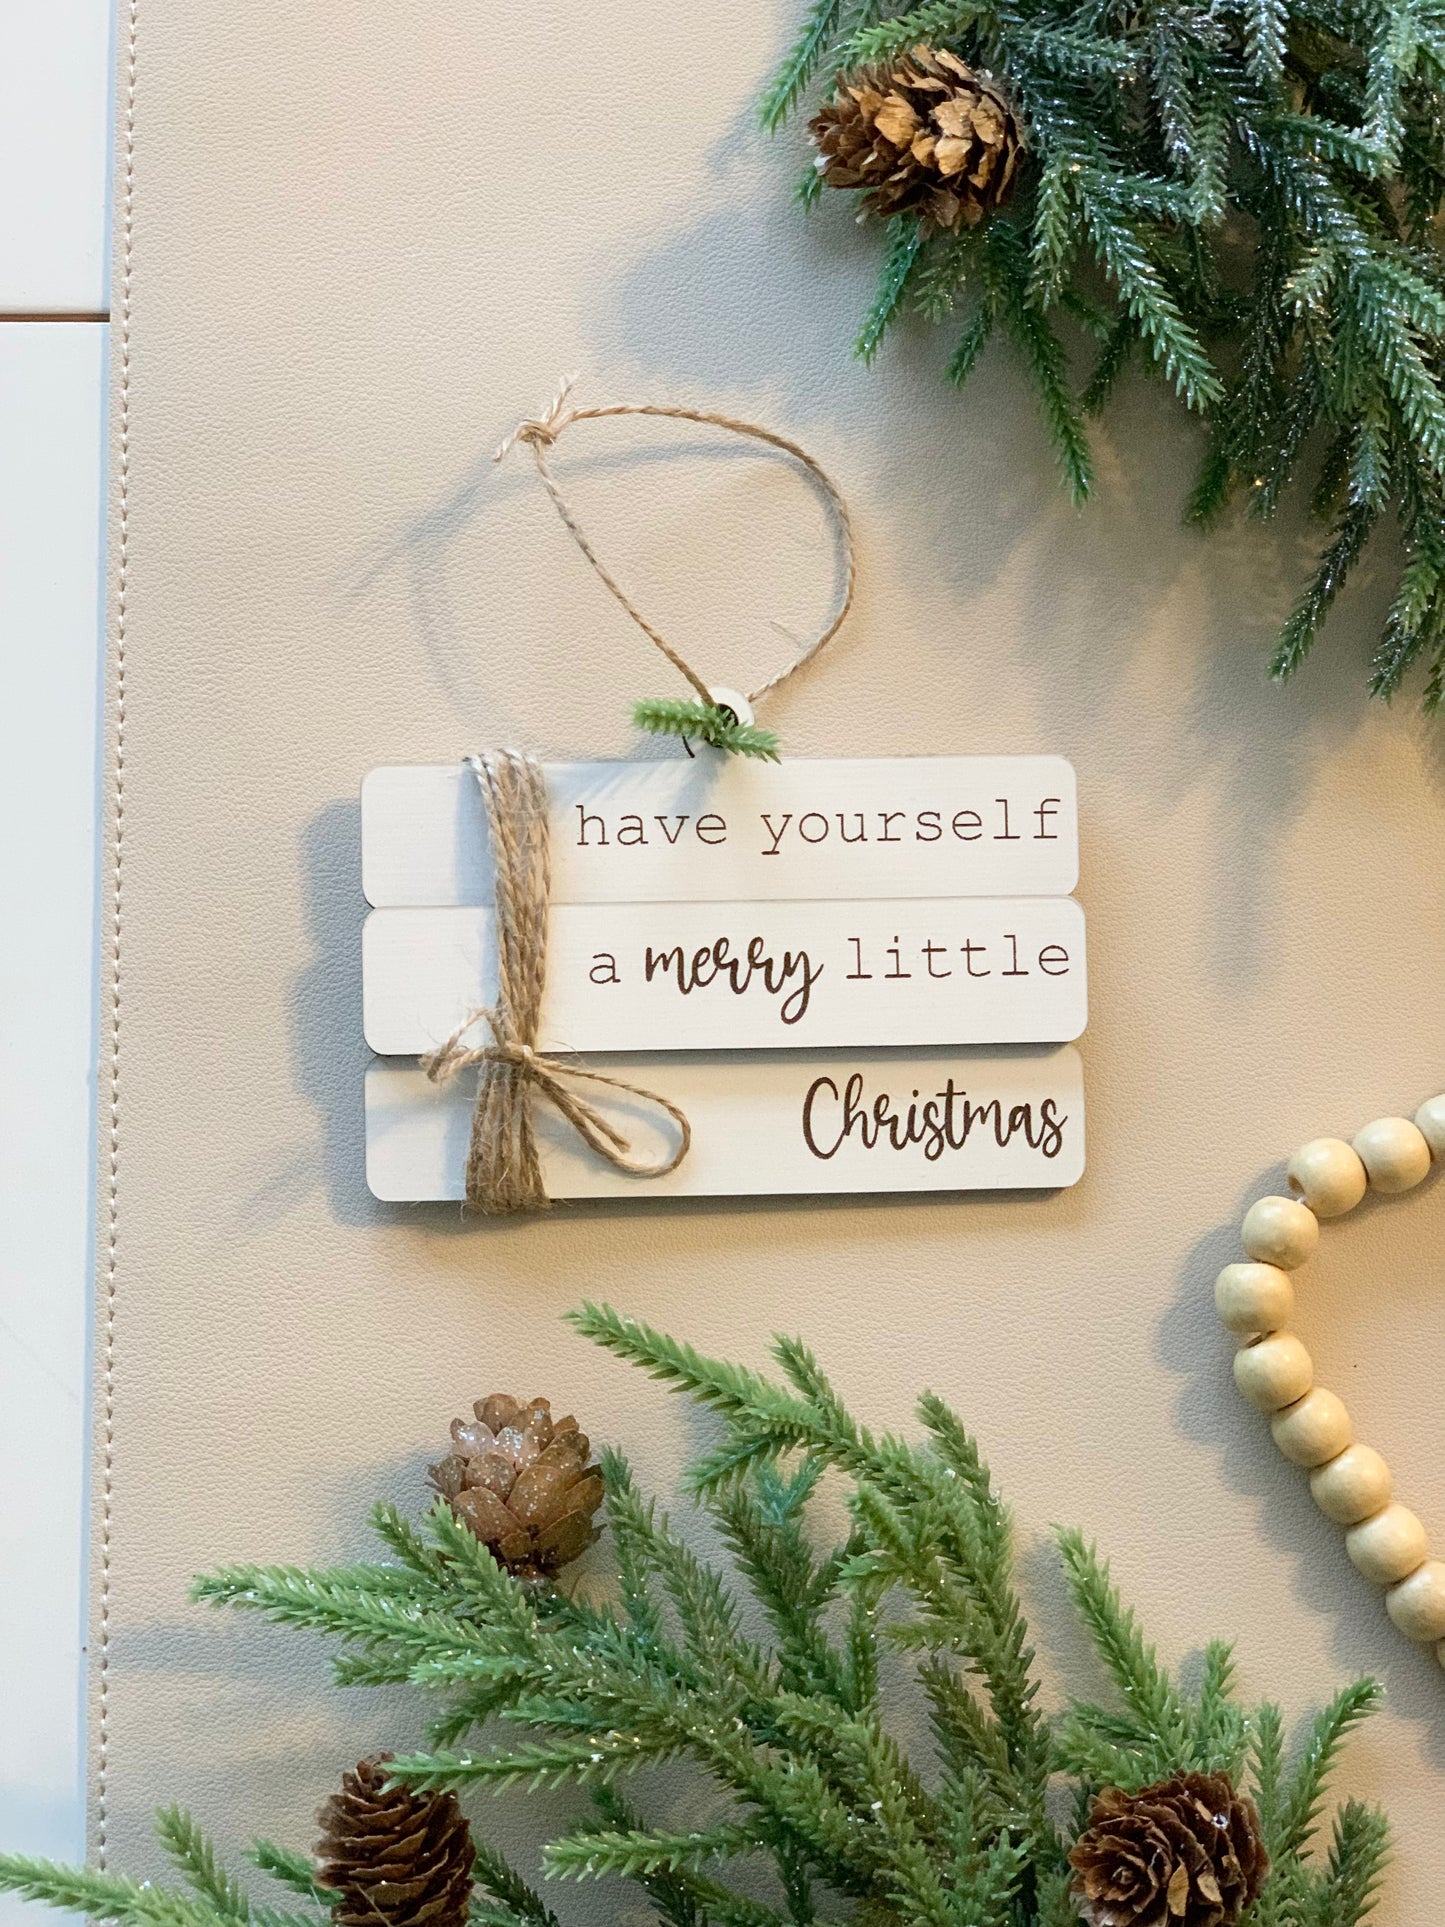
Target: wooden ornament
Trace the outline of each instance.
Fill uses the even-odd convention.
[[[671,403],[571,406],[568,378],[543,416],[522,420],[493,457],[526,447],[560,520],[604,588],[690,688],[689,698],[643,699],[632,710],[637,726],[683,742],[686,761],[543,766],[522,749],[468,755],[464,768],[376,768],[363,783],[363,1032],[381,1062],[366,1076],[367,1175],[375,1196],[400,1203],[460,1196],[483,1216],[541,1210],[554,1198],[1053,1187],[1082,1172],[1082,1106],[1071,1042],[1087,1021],[1073,769],[1056,757],[781,762],[776,736],[756,726],[756,705],[817,655],[839,631],[853,602],[857,566],[848,504],[821,464],[790,437],[728,415]],[[606,566],[550,464],[559,438],[574,422],[655,417],[724,429],[801,464],[831,519],[841,564],[827,621],[751,692],[708,683],[646,617]],[[993,206],[1012,176],[1003,96],[949,53],[915,54],[919,94],[947,93],[934,157],[929,219],[948,228],[941,204]],[[1023,1060],[997,1047],[1051,1047]],[[613,1053],[605,1070],[576,1053]]]
[[[1083,1173],[1083,1096],[1078,1056],[1064,1046],[1083,1029],[1087,1012],[1085,930],[1074,890],[1079,864],[1074,772],[1052,756],[757,762],[701,749],[689,760],[551,765],[543,770],[550,864],[546,974],[533,1046],[558,1069],[586,1065],[683,1112],[693,1126],[690,1150],[673,1171],[638,1182],[539,1109],[535,1130],[546,1192],[554,1198],[663,1197],[1063,1187]],[[464,1197],[472,1074],[438,1084],[416,1067],[495,998],[499,967],[491,834],[472,771],[460,766],[377,768],[362,788],[364,1036],[377,1057],[366,1080],[367,1181],[389,1203]],[[588,1094],[638,1154],[662,1164],[675,1134],[669,1111],[591,1088]]]
[[[1392,1621],[1411,1639],[1436,1645],[1437,1657],[1445,1667],[1445,1561],[1430,1558],[1426,1530],[1414,1512],[1393,1498],[1390,1469],[1378,1450],[1353,1441],[1349,1414],[1335,1394],[1314,1385],[1310,1353],[1287,1327],[1295,1297],[1289,1273],[1305,1263],[1317,1247],[1320,1223],[1354,1210],[1368,1189],[1384,1197],[1399,1194],[1422,1182],[1434,1162],[1445,1162],[1445,1093],[1423,1102],[1413,1120],[1389,1116],[1367,1124],[1349,1145],[1339,1138],[1315,1138],[1298,1149],[1287,1166],[1293,1198],[1265,1197],[1249,1207],[1240,1238],[1250,1261],[1227,1264],[1215,1281],[1215,1305],[1224,1326],[1247,1341],[1235,1355],[1234,1375],[1241,1394],[1270,1418],[1273,1437],[1284,1457],[1309,1470],[1312,1497],[1327,1517],[1344,1528],[1348,1556],[1364,1577],[1387,1589],[1386,1606]]]

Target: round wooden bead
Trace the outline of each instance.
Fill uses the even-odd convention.
[[[1379,1119],[1365,1126],[1355,1137],[1353,1145],[1366,1169],[1371,1187],[1382,1194],[1392,1195],[1404,1192],[1420,1182],[1429,1172],[1431,1160],[1429,1144],[1420,1128],[1408,1119],[1395,1117]]]
[[[1310,1390],[1313,1380],[1313,1368],[1310,1354],[1298,1338],[1287,1331],[1278,1331],[1264,1337],[1240,1350],[1234,1359],[1234,1374],[1238,1388],[1247,1400],[1261,1411],[1274,1412],[1294,1403]]]
[[[1361,1444],[1351,1444],[1334,1459],[1312,1471],[1310,1482],[1312,1495],[1322,1512],[1339,1526],[1353,1526],[1379,1512],[1392,1497],[1392,1478],[1386,1461],[1371,1447]]]
[[[1330,1219],[1343,1215],[1360,1203],[1368,1187],[1368,1177],[1360,1156],[1348,1143],[1336,1138],[1320,1138],[1309,1141],[1294,1154],[1288,1166],[1288,1178],[1292,1190],[1318,1218]]]
[[[738,723],[751,728],[755,722],[754,711],[747,698],[739,691],[723,686],[709,687],[709,696],[716,707],[731,711]]]
[[[1438,1559],[1427,1559],[1425,1563],[1389,1590],[1386,1595],[1386,1609],[1397,1626],[1409,1639],[1431,1644],[1445,1636],[1445,1563]]]
[[[1445,1094],[1428,1099],[1415,1114],[1414,1122],[1428,1143],[1433,1157],[1438,1160],[1445,1159]]]
[[[1273,1437],[1282,1454],[1294,1464],[1311,1468],[1317,1467],[1335,1458],[1352,1442],[1352,1427],[1348,1412],[1340,1399],[1325,1388],[1316,1386],[1293,1404],[1276,1413],[1271,1423]]]
[[[1427,1558],[1428,1544],[1424,1526],[1415,1514],[1400,1503],[1392,1501],[1370,1518],[1350,1528],[1346,1533],[1346,1549],[1351,1560],[1362,1575],[1380,1585],[1390,1585],[1414,1572]]]
[[[1287,1270],[1297,1269],[1314,1253],[1319,1237],[1318,1220],[1305,1205],[1291,1198],[1265,1196],[1251,1206],[1243,1221],[1242,1239],[1248,1258]]]
[[[1244,1336],[1255,1336],[1280,1329],[1289,1323],[1294,1307],[1294,1291],[1289,1275],[1275,1266],[1254,1262],[1239,1262],[1225,1266],[1218,1275],[1215,1287],[1215,1303],[1221,1322],[1231,1331]]]

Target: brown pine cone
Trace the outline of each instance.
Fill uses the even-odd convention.
[[[434,1486],[448,1501],[456,1517],[466,1524],[504,1566],[523,1578],[551,1574],[576,1557],[598,1536],[592,1520],[605,1490],[597,1467],[588,1464],[589,1442],[571,1415],[554,1422],[546,1398],[524,1402],[496,1393],[474,1405],[475,1421],[452,1421],[452,1454],[428,1469]]]
[[[866,190],[863,204],[884,217],[913,211],[934,227],[951,231],[974,226],[1008,198],[1025,141],[1022,126],[1005,92],[991,76],[975,72],[951,52],[919,46],[895,62],[838,76],[835,98],[820,109],[809,126],[818,154],[816,165],[829,186]]]
[[[1257,1811],[1251,1799],[1238,1793],[1226,1775],[1183,1772],[1131,1795],[1109,1787],[1093,1801],[1089,1825],[1070,1852],[1075,1902],[1089,1927],[1232,1927],[1258,1895],[1269,1868]]]
[[[341,1792],[331,1796],[317,1817],[322,1830],[316,1857],[317,1881],[341,1895],[333,1907],[333,1918],[339,1927],[465,1927],[473,1882],[474,1851],[468,1825],[452,1793],[413,1793],[405,1787],[386,1788],[388,1754],[364,1760],[344,1776]]]

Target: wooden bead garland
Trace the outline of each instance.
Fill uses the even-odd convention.
[[[1290,1274],[1311,1258],[1319,1241],[1319,1221],[1345,1215],[1371,1190],[1386,1197],[1401,1194],[1421,1182],[1434,1164],[1445,1163],[1445,1094],[1427,1100],[1411,1120],[1390,1116],[1366,1125],[1349,1144],[1333,1137],[1312,1140],[1297,1151],[1287,1167],[1291,1197],[1262,1197],[1246,1212],[1241,1235],[1247,1261],[1226,1265],[1216,1279],[1215,1302],[1222,1324],[1244,1341],[1234,1360],[1234,1378],[1245,1399],[1270,1418],[1273,1437],[1286,1458],[1309,1471],[1312,1496],[1323,1513],[1344,1529],[1348,1555],[1361,1574],[1383,1588],[1389,1617],[1408,1638],[1432,1645],[1445,1668],[1445,1560],[1430,1557],[1425,1527],[1414,1513],[1394,1499],[1389,1468],[1377,1450],[1354,1441],[1350,1416],[1339,1397],[1314,1382],[1313,1364],[1305,1345],[1287,1328],[1295,1302]]]

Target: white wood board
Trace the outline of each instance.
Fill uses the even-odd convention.
[[[8,185],[0,201],[0,314],[102,314],[108,306],[112,0],[3,0],[4,58],[0,65],[0,175]]]
[[[1072,1041],[1084,1030],[1087,1013],[1083,913],[1074,899],[557,905],[549,916],[547,983],[537,1043],[543,1049],[601,1051],[904,1047]],[[379,1055],[414,1055],[432,1048],[496,993],[493,912],[483,908],[373,910],[363,929],[363,1011],[366,1042]],[[717,968],[724,944],[738,968]]]
[[[641,1179],[618,1172],[593,1154],[540,1102],[535,1111],[546,1188],[558,1199],[699,1197],[1056,1188],[1076,1184],[1084,1169],[1083,1088],[1079,1054],[1066,1047],[1031,1051],[734,1055],[718,1059],[654,1054],[587,1061],[600,1069],[666,1096],[684,1110],[693,1128],[692,1148],[679,1167],[661,1179]],[[366,1077],[367,1180],[374,1195],[388,1202],[461,1200],[474,1085],[471,1073],[438,1090],[415,1066],[377,1062]],[[581,1084],[577,1087],[628,1135],[640,1155],[673,1148],[676,1126],[640,1102]]]
[[[776,765],[704,750],[666,762],[598,762],[547,766],[553,903],[806,900],[811,898],[1065,896],[1075,888],[1078,870],[1076,784],[1070,764],[1051,756],[783,761]],[[461,762],[451,766],[392,766],[371,770],[362,788],[363,889],[373,907],[475,905],[492,900],[491,865],[483,804],[474,776]]]
[[[0,726],[0,816],[9,831],[0,841],[0,1241],[0,1794],[0,1847],[72,1861],[85,1852],[82,1743],[86,1454],[89,1432],[87,1333],[90,1293],[96,1037],[97,699],[102,658],[102,564],[107,330],[101,324],[0,325]],[[14,1897],[0,1897],[0,1924],[34,1927],[34,1910]]]

